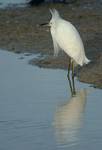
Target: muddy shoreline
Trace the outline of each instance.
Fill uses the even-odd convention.
[[[91,63],[81,68],[79,68],[79,72],[77,75],[79,80],[83,82],[90,83],[96,87],[102,88],[102,11],[101,6],[85,4],[84,6],[80,4],[81,5],[76,5],[54,4],[44,4],[38,7],[34,7],[30,8],[31,7],[20,8],[12,7],[4,9],[0,9],[0,48],[4,49],[18,53],[26,52],[33,53],[41,53],[41,57],[38,57],[40,58],[35,60],[35,59],[30,61],[31,64],[37,65],[40,67],[52,68],[56,68],[67,69],[68,63],[68,58],[65,53],[61,53],[60,52],[59,57],[53,57],[53,49],[52,40],[50,34],[49,29],[44,27],[40,27],[39,24],[44,22],[50,20],[50,17],[49,8],[54,8],[58,9],[64,18],[70,21],[76,26],[80,33],[84,43],[87,57],[91,59]]]

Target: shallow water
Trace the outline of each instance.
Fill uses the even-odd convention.
[[[28,64],[28,60],[35,56],[32,55],[28,56],[16,54],[10,52],[4,51],[0,51],[0,150],[35,150],[84,150],[88,150],[92,149],[94,150],[102,148],[102,108],[102,91],[98,89],[94,89],[90,88],[87,84],[80,83],[76,80],[77,93],[75,97],[71,97],[70,91],[66,75],[67,75],[67,72],[62,70],[44,69],[33,66]]]
[[[26,0],[0,0],[0,8],[6,7],[11,5],[15,5],[15,4],[19,6],[22,4],[26,3],[28,1]]]

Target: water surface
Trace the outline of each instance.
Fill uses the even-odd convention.
[[[0,8],[6,7],[12,5],[16,5],[21,6],[19,5],[23,4],[27,2],[27,0],[0,0]]]
[[[0,150],[29,150],[69,150],[88,150],[92,149],[94,150],[102,148],[102,114],[102,94],[101,90],[97,89],[92,89],[86,84],[80,83],[76,80],[77,93],[75,97],[71,97],[70,90],[68,85],[67,76],[67,72],[62,70],[56,69],[57,70],[49,69],[44,69],[33,66],[28,64],[28,60],[35,56],[28,56],[20,55],[5,51],[0,51]]]

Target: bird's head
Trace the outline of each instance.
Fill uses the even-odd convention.
[[[55,9],[49,9],[52,16],[51,21],[50,19],[49,23],[43,23],[40,25],[45,26],[54,27],[57,23],[57,21],[61,18],[57,10]]]
[[[50,28],[51,27],[55,25],[56,23],[57,25],[57,22],[60,18],[59,12],[55,9],[50,9],[50,14],[51,12],[52,17],[49,23]]]

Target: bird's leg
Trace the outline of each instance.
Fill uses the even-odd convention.
[[[68,69],[68,75],[67,75],[70,79],[70,75],[71,63],[71,59],[69,57]]]
[[[70,71],[71,63],[71,59],[69,58],[68,71],[67,77],[68,79],[71,92],[71,95],[73,91],[71,82],[70,77]]]
[[[71,95],[75,95],[76,93],[75,88],[74,75],[74,62],[72,60],[72,80],[73,90],[73,94]]]

